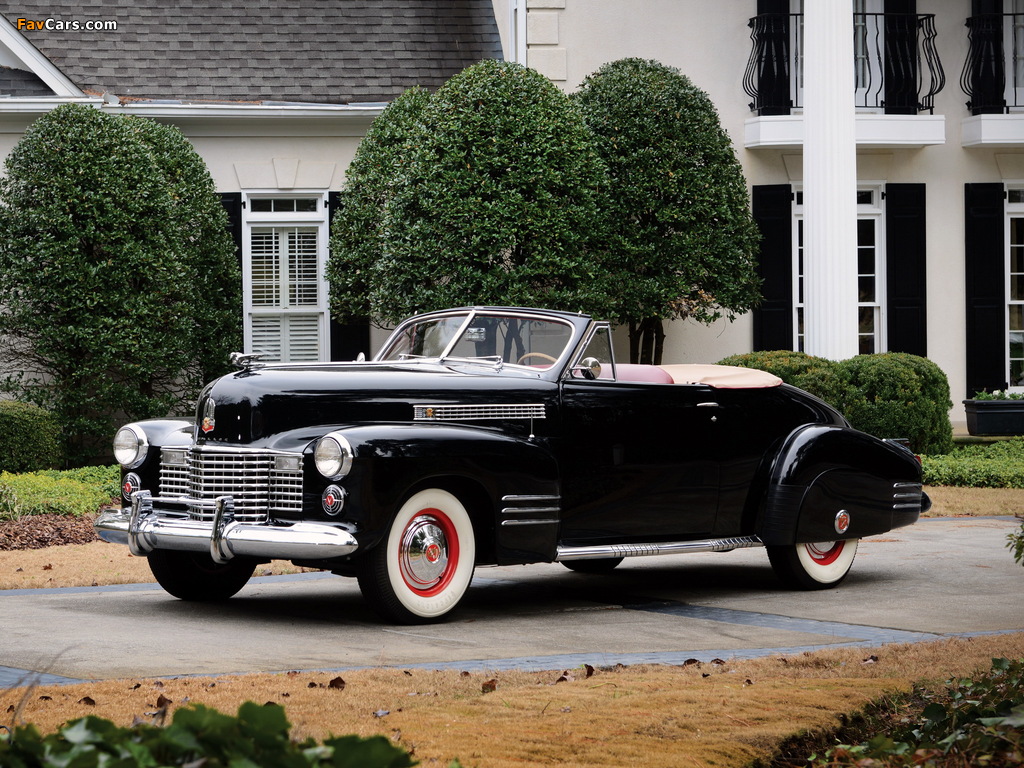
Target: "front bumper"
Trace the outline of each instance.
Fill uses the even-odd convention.
[[[102,540],[127,544],[134,555],[143,557],[156,549],[208,552],[216,563],[225,563],[235,557],[248,557],[291,560],[323,560],[350,555],[358,549],[358,543],[352,533],[342,528],[323,523],[307,522],[253,524],[233,520],[233,499],[229,496],[217,497],[213,522],[193,520],[180,513],[156,509],[153,505],[168,500],[152,496],[148,490],[132,493],[131,508],[104,512],[96,519],[95,527]]]

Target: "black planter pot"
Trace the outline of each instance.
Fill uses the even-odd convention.
[[[971,435],[990,436],[1024,435],[1024,400],[972,400],[963,400],[965,408],[968,430]]]

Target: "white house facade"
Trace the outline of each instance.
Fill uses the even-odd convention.
[[[1024,388],[1024,0],[828,0],[849,18],[838,33],[825,31],[803,5],[824,0],[664,0],[362,0],[271,9],[228,0],[191,3],[186,10],[161,10],[155,0],[105,0],[78,4],[0,3],[0,155],[6,154],[33,120],[60,102],[77,101],[110,111],[149,116],[179,126],[207,162],[230,215],[244,271],[246,345],[270,349],[283,359],[347,359],[370,344],[366,330],[331,327],[322,277],[330,215],[357,143],[387,102],[414,84],[431,88],[478,59],[503,57],[527,63],[570,92],[602,64],[624,57],[655,59],[678,68],[711,97],[742,163],[763,237],[760,258],[765,298],[760,308],[730,324],[673,323],[664,356],[674,362],[710,362],[751,349],[816,349],[816,301],[851,319],[841,340],[851,352],[905,351],[930,357],[949,375],[954,402],[982,388]],[[847,131],[846,181],[828,181],[831,159],[814,159],[815,121],[823,87],[804,75],[817,50],[850,56],[846,91],[825,128]],[[850,226],[827,231],[835,252],[813,240],[814,205],[833,198],[849,200],[837,209]],[[842,276],[836,297],[823,301],[815,270],[823,266]]]

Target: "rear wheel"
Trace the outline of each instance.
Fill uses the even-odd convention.
[[[425,623],[438,620],[456,607],[468,588],[473,574],[475,558],[475,542],[471,520],[464,506],[452,493],[436,488],[417,492],[403,504],[392,523],[387,539],[367,554],[358,572],[358,582],[365,599],[385,619],[406,624]]]
[[[611,557],[608,558],[562,561],[562,565],[572,571],[579,573],[597,575],[610,573],[625,559],[621,557]]]
[[[147,556],[151,571],[163,589],[179,599],[190,601],[216,601],[228,599],[244,587],[254,572],[257,561],[237,557],[224,564],[215,563],[210,555],[202,553],[164,550],[155,550]]]
[[[807,543],[785,546],[767,546],[769,559],[775,573],[786,586],[794,589],[811,590],[828,589],[836,586],[846,578],[852,565],[859,543],[858,539],[825,542]]]

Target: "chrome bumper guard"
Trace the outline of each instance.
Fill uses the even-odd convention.
[[[223,564],[235,557],[317,560],[350,555],[358,549],[358,543],[350,532],[325,523],[308,522],[255,524],[238,522],[233,519],[234,502],[231,496],[217,497],[214,506],[215,513],[213,523],[193,520],[182,514],[154,509],[154,503],[166,502],[180,503],[181,499],[163,499],[143,490],[132,493],[130,510],[110,510],[97,517],[95,528],[102,539],[128,545],[133,555],[144,556],[156,549],[208,552],[215,562]]]

